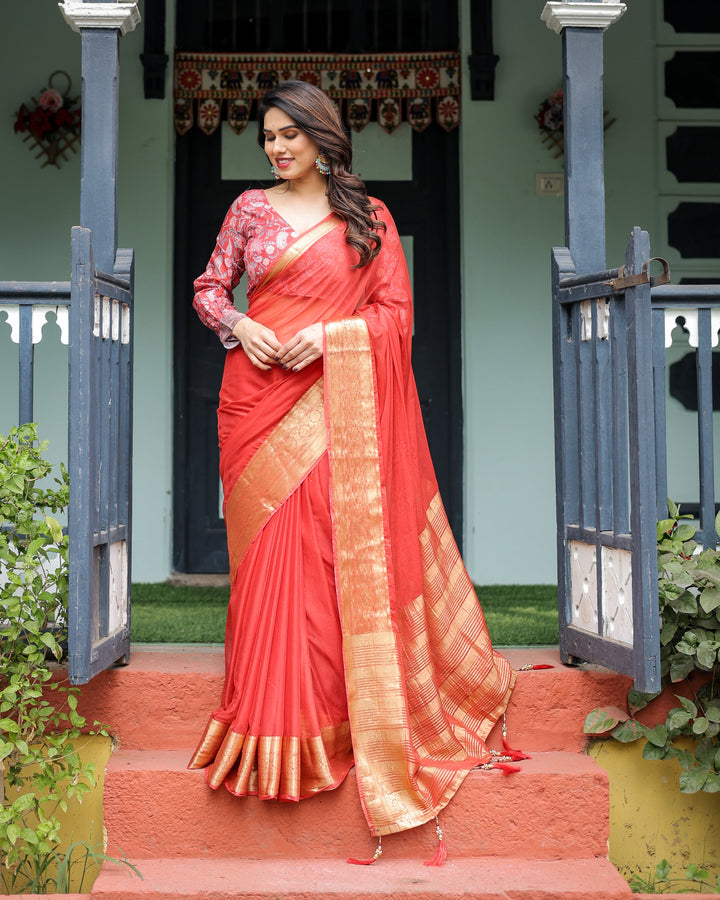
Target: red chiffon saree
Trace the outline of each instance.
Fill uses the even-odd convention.
[[[297,800],[336,786],[354,765],[366,821],[376,836],[403,830],[425,823],[446,805],[470,769],[490,759],[483,740],[508,703],[515,676],[506,660],[492,649],[482,612],[456,547],[440,499],[425,436],[410,362],[412,309],[408,275],[397,232],[384,206],[377,216],[388,224],[380,254],[367,266],[353,270],[355,254],[346,244],[343,225],[332,215],[293,241],[250,294],[250,315],[286,341],[302,327],[322,320],[325,325],[325,358],[297,373],[255,369],[240,348],[227,354],[218,415],[232,589],[226,631],[226,680],[220,707],[212,715],[190,766],[207,767],[208,784],[242,795]]]

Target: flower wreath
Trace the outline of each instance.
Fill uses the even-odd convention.
[[[72,82],[68,74],[61,69],[52,73],[48,80],[48,86],[42,90],[37,100],[33,97],[30,104],[23,103],[17,111],[14,127],[15,132],[25,135],[23,140],[29,143],[29,149],[38,151],[36,158],[46,157],[41,167],[51,165],[60,168],[60,161],[68,161],[67,151],[77,152],[76,145],[80,138],[81,126],[81,113],[78,97],[69,96]],[[53,86],[53,81],[58,75],[66,78],[65,90],[61,92]]]
[[[556,151],[554,155],[556,159],[563,155],[564,95],[562,89],[557,89],[542,101],[534,117],[543,136],[542,142],[548,145],[548,149]]]
[[[541,102],[537,111],[534,116],[542,136],[542,143],[546,145],[550,151],[554,151],[554,158],[560,158],[564,152],[564,94],[561,87],[553,92]],[[615,118],[609,118],[608,110],[603,110],[603,130],[607,130],[615,121]]]

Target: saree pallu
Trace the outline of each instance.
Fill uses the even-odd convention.
[[[226,640],[226,681],[220,709],[214,712],[190,766],[210,765],[206,778],[213,788],[223,783],[234,793],[294,800],[338,785],[354,762],[362,805],[372,833],[381,836],[425,823],[447,804],[469,770],[490,758],[483,741],[508,702],[515,676],[506,660],[493,651],[479,604],[456,547],[438,494],[410,364],[412,312],[409,281],[397,231],[383,206],[378,216],[388,224],[381,251],[371,264],[356,270],[342,229],[331,217],[300,237],[269,271],[250,299],[250,316],[272,328],[282,343],[307,324],[325,322],[325,357],[298,373],[255,370],[240,350],[228,354],[218,416],[232,585]]]

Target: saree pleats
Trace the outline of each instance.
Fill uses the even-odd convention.
[[[263,540],[252,543],[240,564],[232,587],[226,631],[226,678],[220,708],[214,712],[191,766],[209,765],[205,777],[212,788],[224,785],[234,794],[296,800],[339,784],[353,763],[344,681],[341,642],[334,591],[327,497],[327,459],[325,455],[263,528]]]

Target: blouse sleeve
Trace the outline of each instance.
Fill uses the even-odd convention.
[[[241,196],[233,204],[226,215],[216,241],[216,245],[204,273],[195,280],[193,305],[203,323],[214,331],[227,349],[232,348],[239,343],[231,330],[243,316],[234,305],[232,292],[239,282],[245,270],[244,252],[247,239]]]

